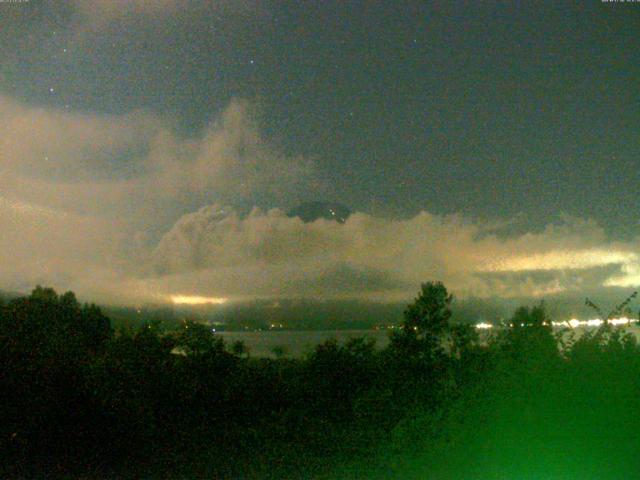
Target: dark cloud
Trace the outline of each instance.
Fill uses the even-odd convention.
[[[344,263],[329,266],[327,271],[321,273],[314,277],[303,279],[295,284],[289,284],[285,281],[284,285],[285,291],[298,292],[306,292],[305,296],[310,297],[317,296],[322,297],[327,295],[332,296],[358,297],[364,292],[370,292],[371,299],[374,299],[375,292],[379,292],[383,295],[390,291],[411,291],[416,286],[407,282],[392,272],[366,267],[355,267]]]

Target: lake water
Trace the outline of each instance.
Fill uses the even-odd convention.
[[[389,330],[328,330],[326,331],[258,331],[236,332],[223,332],[219,333],[228,344],[239,340],[244,342],[252,356],[274,356],[273,349],[277,347],[282,347],[288,356],[302,356],[313,350],[315,346],[329,339],[334,338],[341,344],[352,338],[363,337],[375,339],[377,348],[384,348],[389,342]]]
[[[329,339],[335,338],[341,344],[352,338],[359,337],[375,339],[377,348],[383,348],[388,345],[390,330],[337,330],[315,331],[274,331],[219,332],[228,344],[241,340],[248,347],[250,355],[258,357],[274,357],[273,348],[282,347],[287,356],[296,357],[302,356],[312,351],[315,346]],[[623,328],[628,332],[633,333],[640,341],[640,328],[636,323],[630,326],[617,328]],[[579,327],[572,330],[577,338],[585,332],[596,327]],[[479,332],[481,338],[489,334],[490,330],[483,330]]]

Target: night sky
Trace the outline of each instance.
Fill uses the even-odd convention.
[[[459,296],[518,297],[617,295],[640,284],[638,185],[640,113],[640,4],[587,2],[304,2],[149,0],[3,1],[0,8],[0,218],[4,225],[0,241],[0,289],[26,289],[39,281],[109,302],[157,301],[178,294],[232,299],[281,296],[403,298],[411,296],[421,281],[443,279]],[[356,212],[344,225],[322,221],[305,224],[282,214],[300,203],[314,200],[338,201]]]

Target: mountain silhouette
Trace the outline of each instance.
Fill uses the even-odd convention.
[[[290,217],[299,217],[304,223],[309,223],[321,218],[329,220],[333,220],[339,223],[344,223],[352,213],[349,208],[341,204],[333,202],[315,201],[313,202],[306,202],[294,208],[286,214]]]

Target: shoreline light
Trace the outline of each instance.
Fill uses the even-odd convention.
[[[602,319],[579,320],[575,318],[567,321],[557,322],[551,322],[553,327],[569,327],[573,329],[580,327],[599,327],[605,323]],[[613,318],[608,320],[608,323],[613,326],[626,325],[631,325],[639,322],[639,320],[626,317],[622,317],[618,318]],[[489,329],[493,328],[493,324],[481,322],[483,323],[474,324],[476,329]]]
[[[493,328],[493,325],[489,323],[485,323],[483,322],[475,325],[476,328],[479,329],[489,329]]]
[[[226,303],[228,299],[223,297],[208,297],[204,296],[184,295],[171,295],[170,298],[173,304],[192,305],[218,305]]]

